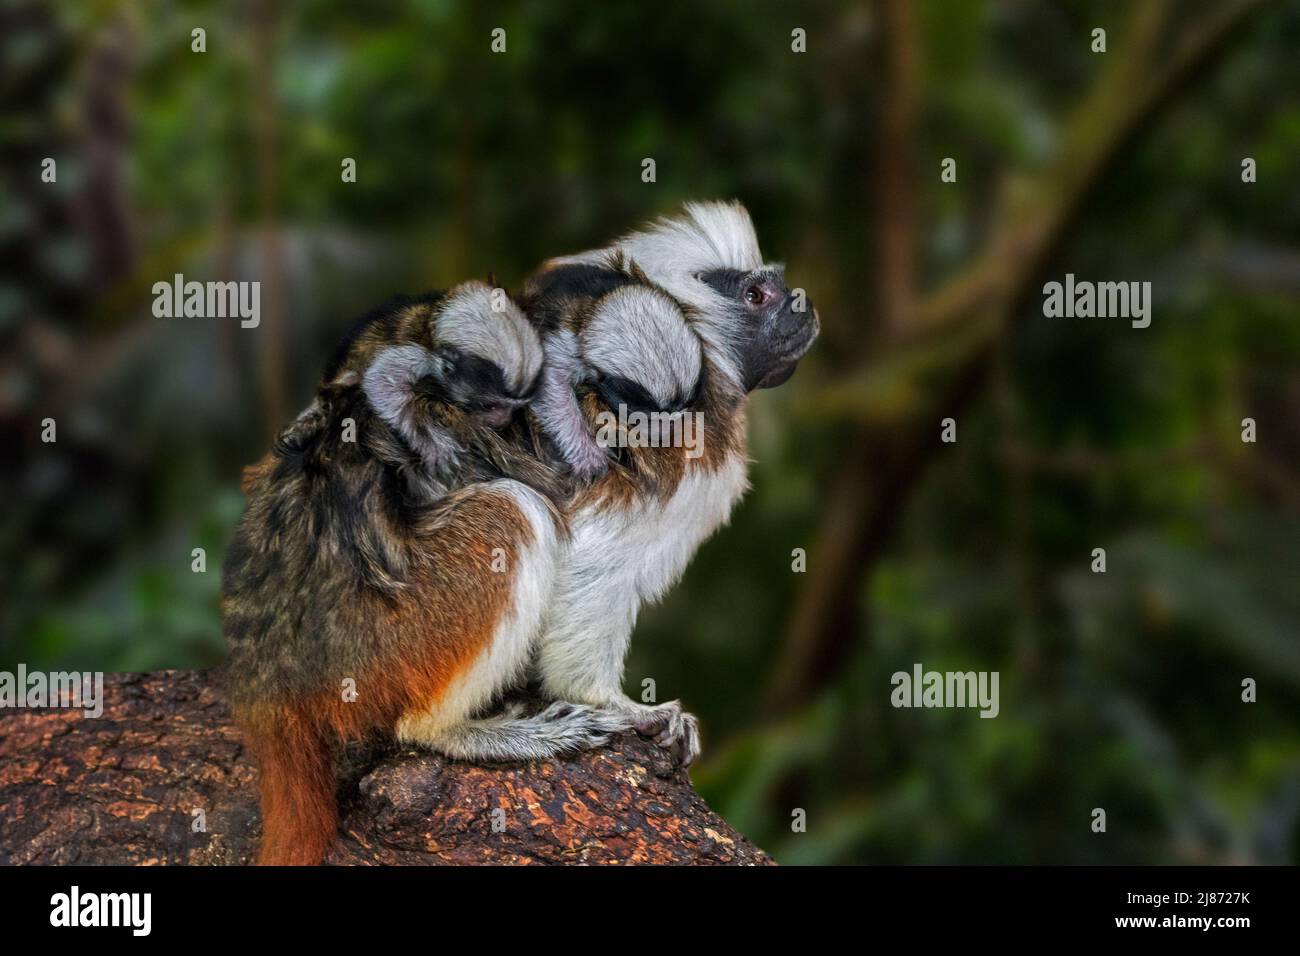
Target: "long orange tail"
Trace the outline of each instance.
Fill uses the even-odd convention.
[[[323,728],[300,713],[288,709],[279,711],[271,720],[262,714],[255,720],[242,720],[246,736],[258,758],[261,780],[262,839],[257,865],[314,865],[320,863],[336,834],[338,818],[332,758],[332,741]]]

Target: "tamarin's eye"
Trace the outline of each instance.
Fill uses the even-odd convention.
[[[759,285],[755,284],[748,287],[745,291],[745,299],[748,304],[755,306],[760,306],[764,304],[767,298],[767,292]]]

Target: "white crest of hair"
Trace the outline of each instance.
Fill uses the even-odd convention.
[[[507,385],[517,391],[522,391],[534,381],[542,365],[543,355],[537,334],[517,305],[506,296],[503,311],[493,310],[495,289],[482,281],[468,281],[455,286],[447,295],[435,320],[434,338],[441,344],[449,345],[462,351],[494,362],[500,367]]]
[[[714,364],[723,375],[738,385],[742,379],[735,358],[735,336],[740,332],[730,314],[736,306],[700,279],[698,274],[721,268],[750,272],[764,267],[753,223],[745,207],[739,201],[685,202],[682,215],[664,217],[604,248],[551,260],[550,265],[602,263],[619,254],[635,263],[652,282],[662,287],[671,297],[696,309],[695,326]]]
[[[690,395],[699,379],[702,365],[702,343],[690,327],[678,303],[662,290],[649,286],[635,285],[618,288],[599,299],[587,324],[580,334],[583,360],[607,375],[617,375],[639,383],[663,406],[674,398]]]

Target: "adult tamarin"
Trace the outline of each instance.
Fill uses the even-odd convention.
[[[541,333],[549,367],[571,367],[575,348],[596,315],[608,319],[601,340],[640,342],[643,330],[670,328],[677,314],[701,342],[699,378],[688,396],[661,394],[656,402],[701,415],[704,428],[703,454],[693,458],[683,446],[629,448],[604,471],[568,422],[555,445],[573,468],[593,478],[565,507],[569,528],[538,643],[536,672],[545,695],[624,714],[639,731],[653,734],[688,764],[699,754],[697,722],[675,701],[652,706],[629,699],[622,691],[624,658],[641,603],[658,599],[680,576],[699,545],[723,523],[746,488],[745,400],[751,389],[776,386],[787,380],[818,334],[818,318],[809,300],[786,287],[783,266],[763,263],[751,218],[740,203],[688,203],[680,217],[662,219],[601,249],[549,261],[526,283],[520,302]],[[589,427],[601,400],[600,377],[594,381],[574,375]],[[552,382],[545,376],[533,411],[549,411]],[[634,295],[638,309],[606,307]]]
[[[229,645],[228,697],[261,768],[263,838],[259,862],[273,864],[317,863],[334,837],[337,821],[332,754],[339,743],[378,731],[464,759],[539,757],[598,744],[630,725],[624,714],[561,701],[532,716],[515,709],[483,717],[488,705],[525,676],[552,587],[564,537],[564,519],[555,506],[572,479],[536,457],[516,412],[536,393],[543,360],[537,334],[514,303],[482,283],[466,283],[447,294],[402,300],[373,312],[353,329],[330,364],[313,404],[281,434],[272,453],[245,473],[247,505],[228,552],[223,579],[224,627]],[[663,393],[652,353],[601,341],[599,318],[584,337],[585,373],[634,393]],[[698,354],[694,337],[676,343]],[[673,367],[699,371],[688,357]]]
[[[488,286],[474,282],[443,295],[401,300],[366,317],[344,341],[309,409],[282,433],[272,453],[245,473],[247,508],[231,542],[223,573],[223,624],[229,647],[228,684],[232,708],[261,766],[263,830],[260,863],[317,863],[336,831],[332,753],[337,743],[377,730],[391,733],[401,720],[417,716],[448,753],[474,753],[471,716],[523,668],[551,582],[563,522],[547,494],[557,488],[551,471],[495,431],[533,393],[543,360],[536,335],[512,302],[505,309]],[[585,740],[595,728],[577,718],[553,722]]]

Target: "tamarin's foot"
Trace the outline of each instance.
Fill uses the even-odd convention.
[[[637,705],[640,711],[632,727],[639,733],[653,738],[655,742],[669,751],[681,766],[688,768],[700,755],[700,738],[698,720],[695,716],[683,710],[680,701],[675,700],[658,705]]]
[[[625,713],[589,705],[556,701],[537,714],[525,716],[522,707],[513,705],[498,715],[468,720],[446,727],[432,727],[420,721],[403,721],[396,734],[400,740],[425,746],[455,759],[497,761],[543,759],[562,754],[599,747],[607,743],[612,735],[630,729],[630,721]]]

